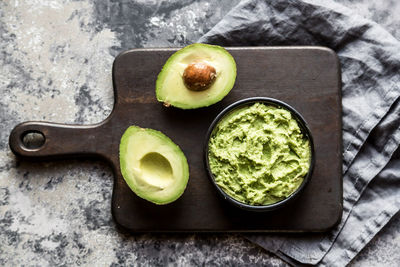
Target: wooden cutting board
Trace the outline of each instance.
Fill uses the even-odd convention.
[[[123,229],[132,232],[250,232],[283,231],[296,232],[325,231],[335,226],[340,221],[342,212],[341,111],[341,81],[339,61],[335,53],[327,48],[319,47],[244,47],[228,49],[237,62],[237,79],[233,90],[220,102],[210,107],[193,110],[182,110],[174,108],[167,108],[157,101],[155,95],[155,84],[157,76],[166,60],[176,49],[137,49],[124,52],[117,57],[113,65],[113,80],[115,100],[113,111],[105,121],[94,125],[67,125],[42,122],[26,122],[16,126],[10,134],[10,146],[13,152],[21,158],[50,160],[58,158],[100,157],[106,160],[112,167],[115,175],[112,199],[112,212],[115,222]],[[208,178],[203,164],[203,145],[208,127],[219,112],[228,105],[240,99],[256,96],[270,97],[285,101],[300,112],[308,123],[314,138],[316,155],[315,168],[309,184],[301,196],[292,204],[282,209],[265,213],[255,213],[244,211],[225,203],[216,192]],[[187,188],[182,197],[175,202],[164,206],[157,206],[139,198],[129,189],[120,172],[119,159],[119,143],[124,130],[131,125],[155,129],[163,132],[179,145],[187,157],[190,171],[190,176]],[[39,149],[25,149],[22,140],[23,136],[29,132],[41,132],[45,137],[45,143]]]

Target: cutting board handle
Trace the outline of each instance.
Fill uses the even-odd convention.
[[[19,157],[34,160],[43,160],[59,158],[74,158],[80,156],[104,156],[103,149],[106,144],[100,134],[98,133],[103,124],[89,125],[71,125],[43,122],[30,121],[22,123],[16,126],[12,131],[9,138],[9,144],[13,153]],[[28,134],[39,140],[33,147],[29,142]]]

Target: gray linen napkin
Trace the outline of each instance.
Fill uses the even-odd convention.
[[[259,45],[320,45],[329,47],[336,51],[340,59],[342,67],[343,145],[343,218],[340,224],[329,233],[319,234],[291,235],[274,234],[245,236],[268,250],[293,263],[316,264],[332,266],[341,266],[347,264],[398,211],[400,207],[400,153],[398,148],[400,141],[400,42],[374,22],[364,19],[348,9],[331,1],[293,0],[247,0],[242,2],[227,14],[218,24],[198,41],[228,46]]]

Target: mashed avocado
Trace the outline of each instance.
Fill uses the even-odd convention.
[[[215,128],[209,142],[209,163],[211,171],[214,175],[216,183],[229,195],[241,202],[252,205],[268,205],[284,199],[291,195],[301,184],[309,169],[310,163],[310,148],[309,141],[302,133],[297,122],[293,117],[290,111],[286,109],[260,103],[256,103],[251,105],[236,109],[222,119]]]

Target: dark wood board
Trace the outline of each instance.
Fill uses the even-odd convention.
[[[111,163],[115,176],[112,200],[112,213],[115,221],[121,228],[133,232],[260,232],[273,231],[306,232],[325,231],[333,227],[340,221],[342,212],[341,127],[341,89],[340,66],[336,54],[327,48],[319,47],[243,47],[228,49],[237,62],[237,79],[233,90],[221,102],[206,108],[191,110],[182,110],[174,108],[167,108],[157,101],[155,95],[155,84],[157,76],[166,60],[176,49],[137,49],[122,53],[115,60],[113,67],[113,77],[115,100],[114,108],[107,120],[95,125],[67,125],[39,122],[25,122],[15,127],[10,136],[10,148],[20,158],[49,160],[57,158],[75,158],[79,156],[101,157]],[[299,111],[307,121],[314,138],[316,157],[315,169],[308,186],[295,202],[279,210],[265,213],[255,213],[241,210],[226,203],[217,194],[207,176],[203,161],[203,144],[207,130],[212,121],[223,108],[237,100],[256,96],[272,97],[284,101]],[[187,188],[181,198],[169,205],[157,206],[139,198],[129,189],[121,175],[119,167],[119,142],[124,131],[130,124],[162,131],[181,147],[189,162],[190,176]],[[23,146],[21,139],[25,132],[39,131],[45,136],[46,140],[43,146],[37,149],[28,149]]]

